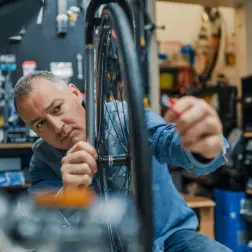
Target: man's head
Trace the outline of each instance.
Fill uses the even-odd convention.
[[[53,146],[60,149],[69,149],[76,143],[79,141],[85,140],[85,110],[82,105],[82,93],[72,84],[69,85],[61,79],[50,72],[44,71],[37,71],[21,78],[17,83],[14,90],[14,102],[17,111],[21,117],[31,128],[40,137]]]

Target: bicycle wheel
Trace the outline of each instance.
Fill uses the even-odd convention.
[[[105,200],[109,201],[111,194],[116,193],[121,197],[126,197],[133,194],[138,209],[141,217],[143,229],[148,234],[144,238],[144,247],[143,251],[152,251],[152,208],[151,185],[151,157],[148,142],[148,132],[146,128],[143,99],[143,82],[131,29],[127,18],[121,7],[117,4],[108,4],[103,10],[98,34],[96,68],[97,133],[96,140],[96,145],[98,153],[100,169],[99,169],[101,192]],[[113,251],[127,251],[127,247],[122,242],[116,231],[113,227],[109,227],[109,229]]]

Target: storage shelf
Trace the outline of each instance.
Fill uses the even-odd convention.
[[[205,6],[214,7],[231,7],[236,8],[241,6],[244,2],[244,0],[159,0],[157,1],[163,2],[167,2],[182,3],[193,4],[197,4]]]
[[[252,189],[247,189],[246,192],[247,194],[252,195]]]
[[[0,144],[0,149],[12,149],[27,148],[32,148],[33,144],[34,143],[9,143],[5,144]]]
[[[252,132],[245,132],[244,134],[244,138],[252,138]]]
[[[181,193],[181,194],[185,200],[187,204],[190,208],[196,208],[209,207],[213,207],[215,206],[215,202],[212,200],[208,198],[204,197],[195,196],[184,194]]]
[[[32,185],[30,184],[26,184],[24,185],[18,185],[20,186],[16,185],[2,186],[1,185],[0,190],[1,188],[6,189],[25,189],[30,187]]]
[[[0,144],[0,158],[3,157],[10,157],[19,156],[28,155],[32,155],[32,149],[33,143],[10,143],[6,144]]]

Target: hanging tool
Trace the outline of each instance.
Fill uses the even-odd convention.
[[[83,62],[82,64],[83,57],[79,52],[76,56],[77,60],[77,62],[78,76],[77,74],[78,79],[83,80]]]
[[[45,4],[45,0],[42,0],[43,4],[43,5],[40,10],[37,18],[37,24],[42,24],[43,18],[44,8]]]
[[[65,36],[67,32],[68,24],[67,6],[67,0],[58,0],[58,14],[56,18],[57,24],[57,35],[60,36]]]

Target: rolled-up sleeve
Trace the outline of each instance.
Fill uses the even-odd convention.
[[[163,118],[151,111],[146,109],[145,112],[146,117],[146,121],[149,132],[149,141],[152,152],[156,159],[161,163],[166,163],[181,167],[197,175],[203,175],[214,171],[221,166],[226,162],[225,153],[228,146],[226,139],[224,139],[223,151],[218,156],[211,160],[207,160],[207,162],[203,162],[196,158],[194,154],[182,148],[180,143],[180,138],[178,133],[173,126],[173,124],[166,124]]]

